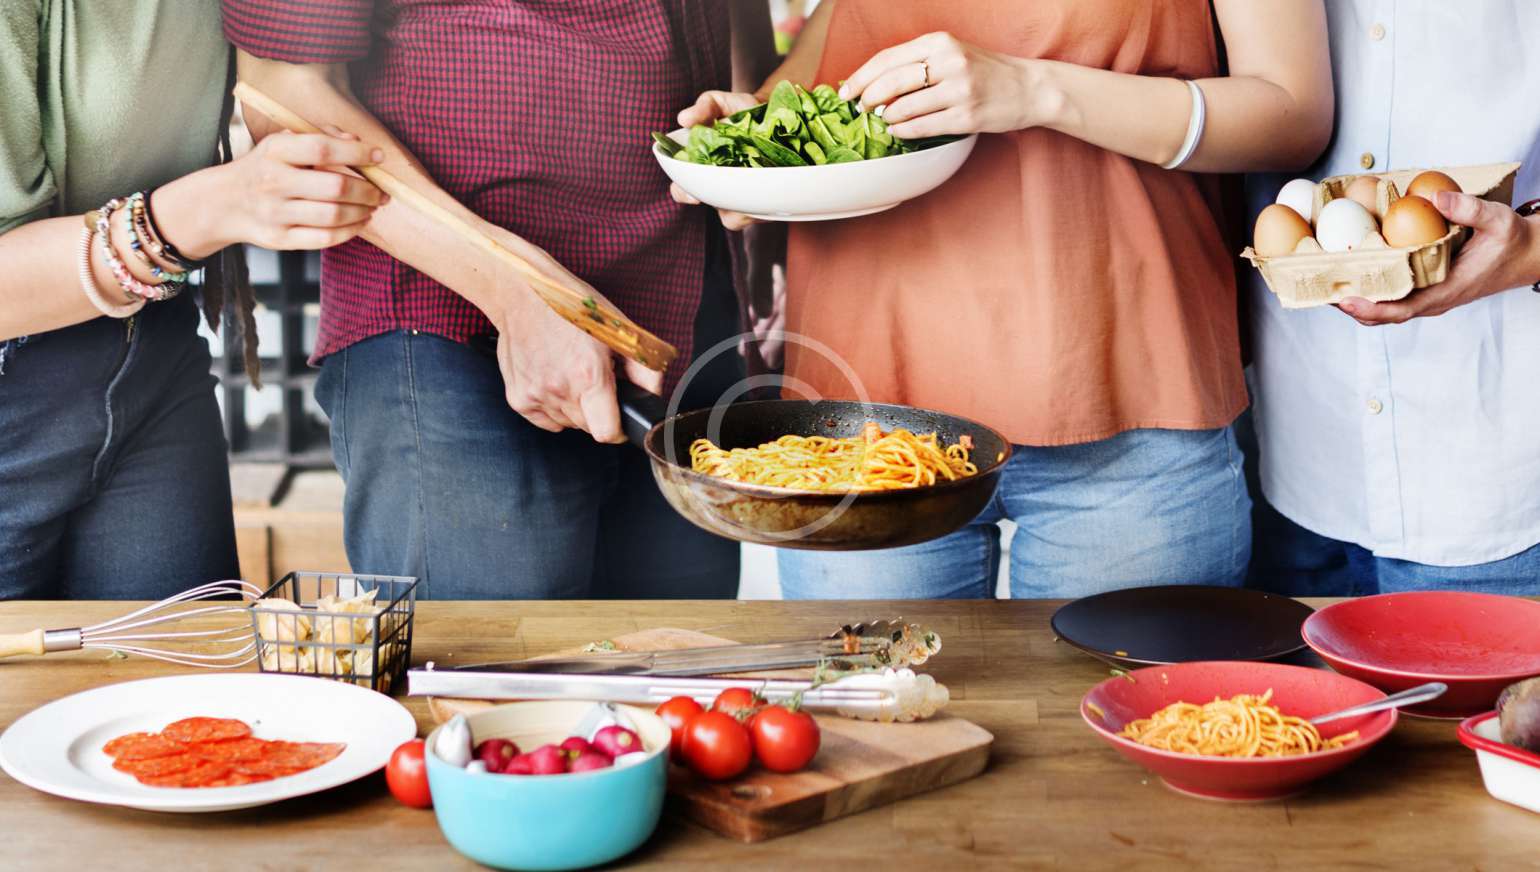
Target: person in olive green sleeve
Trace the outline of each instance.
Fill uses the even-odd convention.
[[[320,167],[371,164],[378,151],[353,139],[316,135],[275,135],[239,159],[218,164],[220,132],[228,123],[231,52],[221,36],[217,0],[5,0],[0,5],[0,517],[0,598],[156,598],[210,580],[237,577],[228,469],[207,345],[196,333],[198,311],[185,287],[187,274],[238,242],[274,248],[320,248],[350,239],[361,230],[384,195],[360,179]],[[202,295],[211,316],[225,297],[221,270],[211,261]]]

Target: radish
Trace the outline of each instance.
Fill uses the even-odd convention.
[[[580,752],[571,762],[569,771],[574,773],[609,768],[614,764],[608,756],[597,750]]]
[[[566,772],[568,760],[566,756],[556,744],[546,744],[529,753],[532,774],[541,775],[561,774]]]
[[[531,754],[525,753],[520,754],[509,760],[505,768],[500,770],[501,774],[518,775],[529,775],[534,774],[533,765],[531,761]]]
[[[594,736],[592,740],[593,747],[603,752],[613,759],[628,753],[644,750],[641,741],[634,731],[618,725],[611,725],[600,729]]]
[[[519,755],[520,751],[517,745],[510,740],[499,738],[485,739],[475,747],[475,758],[485,762],[488,772],[502,772],[510,760]]]
[[[569,759],[575,762],[578,757],[585,753],[597,751],[587,740],[579,736],[571,736],[564,740],[559,747]]]

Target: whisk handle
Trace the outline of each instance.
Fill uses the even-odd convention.
[[[0,658],[24,654],[41,655],[45,653],[44,638],[45,631],[40,628],[28,632],[9,634],[0,634]]]

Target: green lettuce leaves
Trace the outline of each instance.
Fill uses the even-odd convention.
[[[896,138],[888,130],[886,121],[871,112],[858,110],[854,102],[842,100],[833,86],[821,83],[810,92],[787,80],[777,83],[766,103],[718,120],[713,126],[697,125],[690,130],[687,143],[682,146],[660,133],[653,136],[665,154],[679,160],[708,165],[747,167],[776,167],[816,165],[873,159],[904,153],[950,141],[957,137],[934,138],[919,145]]]

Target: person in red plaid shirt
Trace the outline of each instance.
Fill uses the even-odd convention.
[[[515,272],[403,204],[388,203],[378,210],[361,239],[327,252],[322,262],[317,398],[332,420],[333,455],[346,481],[345,538],[353,570],[419,576],[429,596],[444,598],[722,597],[736,593],[738,545],[693,528],[662,501],[642,452],[622,442],[612,352],[547,309]],[[673,128],[676,107],[731,80],[731,23],[723,8],[700,0],[564,0],[560,2],[452,2],[416,0],[223,0],[225,34],[239,50],[240,77],[336,134],[386,148],[383,167],[526,258],[558,283],[610,301],[681,352],[676,368],[738,330],[738,314],[723,239],[700,212],[675,204],[648,147],[649,131]],[[684,407],[709,405],[740,377],[741,361],[721,355],[685,388]],[[653,391],[674,389],[653,372],[627,362],[623,376]],[[247,106],[247,124],[258,137],[274,126]],[[732,17],[766,18],[767,10],[737,3]]]

